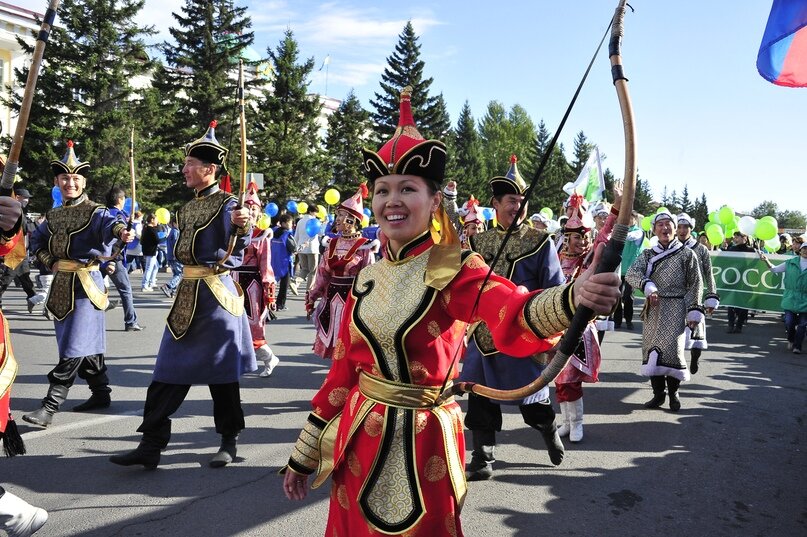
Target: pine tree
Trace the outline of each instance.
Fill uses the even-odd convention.
[[[646,215],[652,214],[656,209],[658,205],[653,199],[652,191],[647,181],[642,179],[637,173],[635,198],[634,203],[634,210],[641,214]]]
[[[159,47],[165,58],[164,68],[155,70],[152,84],[156,94],[153,99],[168,105],[165,109],[165,117],[154,133],[165,152],[162,157],[171,159],[162,162],[152,161],[155,173],[162,182],[176,177],[177,157],[181,158],[180,149],[186,144],[202,136],[212,120],[219,122],[216,131],[217,140],[230,149],[228,169],[232,176],[238,176],[238,147],[231,147],[239,142],[233,133],[238,131],[236,94],[237,86],[237,65],[241,56],[254,39],[249,18],[244,7],[235,7],[232,0],[186,0],[181,12],[172,14],[177,25],[168,29],[174,42],[165,42]],[[164,194],[173,198],[190,196],[180,182],[175,181]]]
[[[144,39],[154,30],[138,26],[133,21],[144,4],[143,0],[63,0],[58,10],[60,24],[53,29],[37,85],[20,160],[20,175],[34,196],[31,202],[32,209],[45,210],[51,206],[52,173],[49,162],[62,157],[66,148],[66,139],[74,139],[77,157],[92,164],[88,177],[87,192],[92,197],[100,199],[114,182],[128,184],[128,150],[129,128],[147,119],[133,114],[139,91],[132,86],[132,79],[146,74],[152,65],[145,51]],[[29,73],[27,68],[14,71],[19,85],[23,87]],[[22,96],[14,94],[7,105],[18,112]],[[19,40],[20,46],[30,55],[34,48]]]
[[[689,214],[694,208],[693,204],[689,197],[688,187],[689,186],[685,184],[684,188],[681,195],[679,199],[679,204],[681,212]]]
[[[452,144],[452,166],[447,169],[446,177],[455,179],[458,183],[458,188],[462,193],[463,198],[473,195],[481,200],[485,200],[489,195],[487,188],[487,179],[482,172],[481,150],[479,137],[468,101],[466,101],[460,113],[456,128],[451,138]]]
[[[328,160],[321,145],[318,120],[322,105],[317,95],[308,93],[309,79],[315,63],[313,57],[299,63],[299,48],[291,30],[287,30],[277,49],[268,48],[267,52],[274,68],[273,88],[265,88],[255,110],[257,127],[252,140],[252,161],[255,170],[264,173],[266,194],[270,198],[276,198],[282,203],[283,199],[298,199],[302,196],[312,200],[324,189],[333,175],[327,164]]]
[[[709,214],[707,200],[704,193],[700,198],[695,200],[690,214],[695,220],[695,226],[697,230],[704,230],[705,225],[708,221],[708,216]]]
[[[325,146],[328,155],[332,162],[333,172],[330,186],[340,191],[343,195],[352,194],[363,179],[361,148],[367,145],[365,138],[370,125],[368,112],[363,109],[352,89],[339,107],[328,119],[328,129]]]
[[[440,139],[444,136],[451,125],[442,96],[430,97],[428,91],[434,79],[424,77],[424,63],[420,58],[420,46],[411,21],[408,21],[399,37],[393,54],[387,58],[387,66],[382,74],[381,89],[370,102],[374,110],[371,114],[374,133],[374,143],[380,145],[391,138],[397,126],[399,114],[400,91],[407,86],[412,86],[411,103],[413,113],[418,129],[424,137]]]
[[[573,159],[571,165],[573,171],[576,176],[580,174],[587,162],[594,148],[594,144],[590,143],[582,130],[576,135],[573,144]]]
[[[488,180],[493,177],[505,174],[508,170],[510,155],[514,152],[508,139],[508,120],[506,111],[501,102],[491,101],[488,105],[486,113],[480,122],[479,129],[483,170],[484,175]],[[522,174],[524,166],[520,166]]]
[[[557,215],[561,214],[562,206],[568,196],[561,188],[574,177],[574,173],[564,154],[563,144],[558,144],[553,150],[551,155],[548,159],[539,179],[530,201],[538,208],[548,207]],[[542,119],[538,125],[532,152],[535,171],[531,171],[530,176],[534,176],[548,150],[552,137]]]

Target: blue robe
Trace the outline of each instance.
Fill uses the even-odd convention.
[[[87,263],[93,260],[101,261],[111,255],[113,247],[118,240],[119,231],[126,226],[120,219],[111,215],[107,208],[92,202],[83,194],[78,199],[68,201],[65,205],[48,211],[46,220],[35,229],[30,238],[30,249],[49,267],[57,258]],[[77,277],[62,291],[69,294],[72,286],[73,309],[61,320],[54,320],[59,355],[62,359],[104,354],[106,349],[105,326],[105,312],[99,309],[91,302]],[[107,293],[101,271],[91,271],[90,275],[98,290]],[[58,283],[56,279],[50,293],[58,293]]]
[[[221,305],[205,282],[199,281],[192,318],[186,331],[179,338],[166,326],[156,360],[153,381],[173,384],[221,384],[237,382],[243,374],[257,369],[247,315],[234,316]],[[176,244],[174,254],[186,267],[196,265],[215,267],[225,256],[232,229],[231,214],[237,205],[236,197],[214,188],[207,189],[178,212],[179,239]],[[248,233],[237,237],[233,253],[221,266],[230,270],[242,264],[244,251],[251,238]],[[229,273],[217,276],[229,293],[237,294],[236,285]],[[174,308],[181,307],[176,302]]]
[[[507,250],[500,258],[495,267],[496,273],[531,291],[553,287],[563,284],[565,280],[557,253],[552,242],[546,233],[522,224],[508,241]],[[474,382],[497,389],[508,390],[522,387],[539,376],[546,365],[530,358],[518,358],[496,351],[486,326],[478,325],[472,334],[464,357],[460,380]],[[506,231],[498,227],[471,237],[471,248],[481,254],[487,263],[491,263],[501,243]],[[549,398],[549,391],[547,387],[521,401],[493,401],[508,404],[529,404]]]

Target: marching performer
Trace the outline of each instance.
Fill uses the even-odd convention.
[[[46,220],[37,227],[30,239],[31,250],[42,264],[55,274],[45,307],[54,321],[60,363],[48,374],[50,386],[39,410],[22,416],[24,421],[47,428],[66,397],[77,376],[86,380],[92,396],[85,402],[73,408],[74,411],[86,411],[110,407],[111,402],[109,382],[104,357],[106,351],[105,310],[108,305],[108,292],[99,269],[101,260],[108,260],[117,241],[130,242],[134,236],[121,218],[112,216],[107,208],[90,200],[85,191],[90,163],[79,161],[75,154],[73,142],[68,140],[66,153],[62,159],[51,161],[55,184],[62,193],[63,205],[47,212]]]
[[[642,252],[628,271],[625,279],[630,285],[644,293],[646,301],[642,316],[644,322],[642,350],[643,354],[641,374],[650,377],[654,396],[644,405],[648,408],[659,408],[666,399],[665,384],[669,394],[669,408],[677,412],[681,406],[678,391],[680,383],[690,380],[690,373],[684,355],[684,332],[687,327],[693,329],[705,318],[700,304],[703,288],[701,272],[696,255],[690,248],[686,248],[676,237],[677,218],[667,211],[656,213],[652,218],[652,231],[658,239],[657,245]]]
[[[684,246],[693,250],[698,260],[704,287],[703,307],[708,317],[719,307],[719,298],[712,270],[711,257],[707,248],[696,240],[692,235],[696,220],[685,213],[677,215],[677,238]],[[685,333],[686,337],[685,349],[690,351],[690,370],[692,374],[698,373],[699,367],[699,359],[703,350],[709,348],[707,343],[705,317],[694,329],[686,328]]]
[[[266,321],[270,311],[275,311],[276,283],[271,263],[271,255],[270,242],[273,236],[271,228],[261,229],[255,225],[263,212],[256,183],[250,182],[247,188],[244,204],[249,211],[253,228],[250,242],[245,251],[242,265],[233,270],[234,277],[243,290],[245,297],[245,309],[249,324],[256,357],[264,363],[264,367],[259,376],[266,377],[271,375],[279,360],[267,343],[265,333]]]
[[[313,285],[306,295],[306,313],[315,318],[316,334],[313,349],[315,354],[323,358],[332,358],[334,347],[339,331],[343,308],[356,276],[361,269],[375,262],[374,250],[378,244],[377,240],[372,241],[362,236],[360,230],[363,213],[363,200],[368,194],[367,186],[363,183],[354,195],[346,199],[337,207],[333,230],[340,234],[328,242],[324,253],[320,258]],[[315,307],[317,300],[321,301]]]
[[[224,466],[235,460],[238,434],[245,426],[241,404],[239,379],[243,374],[257,369],[248,320],[244,308],[244,301],[229,271],[241,265],[245,249],[250,239],[249,211],[238,205],[236,197],[219,189],[216,177],[223,166],[228,150],[216,140],[214,120],[203,137],[186,146],[183,172],[186,186],[194,190],[195,198],[178,210],[177,219],[180,234],[174,254],[185,266],[168,319],[156,360],[153,378],[147,393],[142,424],[137,430],[144,434],[136,450],[110,457],[111,462],[122,466],[139,465],[151,470],[159,464],[161,450],[167,447],[171,432],[170,416],[177,411],[193,384],[207,384],[211,393],[216,432],[221,435],[221,447],[209,464],[214,467]],[[229,244],[233,244],[231,253],[227,256]]]
[[[414,126],[407,87],[402,94],[399,125],[393,137],[377,153],[364,149],[364,164],[373,193],[373,209],[385,238],[385,258],[360,272],[352,286],[328,376],[311,403],[313,408],[285,470],[284,492],[291,499],[303,499],[308,492],[308,476],[316,472],[313,486],[319,486],[330,476],[333,480],[326,534],[356,537],[394,535],[463,536],[459,515],[466,490],[463,468],[464,445],[459,404],[452,398],[438,403],[442,384],[452,376],[452,363],[463,344],[468,322],[485,321],[495,342],[505,352],[526,357],[549,349],[568,325],[578,300],[598,311],[608,311],[617,301],[619,281],[615,274],[584,275],[572,285],[532,293],[495,273],[482,290],[488,268],[479,254],[461,251],[456,234],[441,205],[440,183],[443,178],[446,153],[442,142],[423,139]],[[481,293],[479,308],[471,315],[477,293]],[[440,222],[440,231],[430,225],[434,217]]]
[[[527,206],[522,213],[517,213],[527,186],[518,170],[516,156],[512,155],[508,172],[489,181],[498,222],[497,227],[470,237],[471,250],[479,253],[488,263],[492,261],[502,242],[509,226],[515,221],[517,227],[503,254],[494,267],[495,273],[530,291],[553,288],[565,282],[557,253],[547,233],[533,228],[525,223]],[[497,402],[475,394],[469,394],[468,409],[465,419],[465,426],[472,431],[473,456],[465,471],[469,480],[489,479],[492,475],[495,458],[496,432],[501,430],[502,422],[501,404],[518,404],[525,423],[539,431],[553,465],[560,465],[564,456],[564,447],[555,427],[555,413],[551,405],[548,386],[525,400],[512,402]],[[460,380],[475,382],[501,389],[512,389],[523,384],[524,378],[535,378],[541,374],[547,362],[547,355],[541,351],[526,360],[499,348],[492,339],[489,326],[481,322],[473,329],[465,356]]]

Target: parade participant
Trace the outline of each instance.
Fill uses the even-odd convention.
[[[0,310],[0,439],[6,456],[10,457],[25,453],[25,446],[10,411],[10,398],[11,390],[18,368],[12,349],[9,329],[5,318]],[[8,535],[24,537],[31,535],[37,531],[46,523],[48,515],[45,510],[33,506],[0,486],[0,530],[4,530]],[[12,253],[18,244],[24,244],[21,228],[23,224],[22,209],[18,200],[8,196],[1,196],[0,201],[0,256],[15,257]],[[4,165],[0,158],[0,174]]]
[[[684,334],[686,326],[693,328],[705,318],[700,303],[703,291],[701,272],[696,255],[690,248],[686,248],[676,237],[676,217],[665,210],[654,215],[651,222],[653,232],[658,239],[658,243],[640,254],[627,273],[626,280],[635,288],[642,290],[647,300],[641,316],[644,322],[642,348],[643,356],[641,374],[650,377],[654,396],[644,405],[648,408],[659,408],[666,399],[665,384],[669,392],[669,408],[677,412],[681,406],[678,391],[680,383],[690,380],[690,375],[684,355]]]
[[[633,295],[634,289],[625,279],[628,270],[641,251],[645,236],[643,231],[639,225],[642,218],[640,214],[633,210],[632,215],[632,222],[623,248],[622,257],[620,268],[622,283],[622,298],[618,303],[613,316],[615,329],[621,328],[623,319],[628,330],[633,330]]]
[[[159,348],[152,381],[147,392],[142,423],[137,430],[144,434],[136,450],[110,457],[110,461],[123,466],[140,465],[153,470],[159,463],[161,450],[167,446],[171,431],[170,416],[177,411],[193,384],[207,384],[211,393],[216,432],[222,436],[221,448],[209,463],[214,467],[225,466],[235,459],[238,433],[245,427],[240,398],[239,379],[243,374],[257,369],[243,298],[230,275],[230,270],[240,265],[249,239],[249,211],[238,207],[236,197],[219,189],[216,176],[222,167],[228,151],[216,141],[214,120],[203,137],[186,146],[183,173],[186,186],[194,190],[195,196],[177,212],[180,235],[174,254],[184,265],[184,270]],[[232,239],[235,243],[230,256],[225,255]]]
[[[462,249],[470,249],[470,238],[486,230],[485,222],[482,213],[480,209],[478,201],[472,195],[470,199],[465,205],[462,228],[459,236]]]
[[[262,205],[259,197],[257,184],[251,181],[247,186],[244,204],[248,208],[253,229],[250,242],[245,251],[242,264],[233,271],[235,279],[245,293],[245,309],[249,324],[253,347],[257,358],[264,363],[264,369],[258,376],[267,377],[271,375],[279,360],[267,343],[265,332],[266,320],[270,311],[275,310],[275,294],[276,284],[271,262],[270,242],[272,237],[272,228],[261,229],[256,225],[261,213]]]
[[[507,248],[494,267],[495,273],[530,291],[555,287],[565,282],[557,253],[548,234],[531,227],[524,222],[527,206],[521,214],[517,212],[527,186],[518,170],[516,156],[512,155],[507,174],[493,178],[489,181],[498,223],[496,227],[470,238],[471,250],[480,253],[487,263],[491,263],[513,221],[517,226]],[[552,464],[559,465],[564,458],[564,447],[555,427],[555,413],[549,399],[549,387],[521,401],[493,401],[477,394],[469,394],[465,426],[471,430],[473,446],[472,457],[466,468],[468,480],[489,479],[493,474],[493,464],[495,460],[496,432],[501,430],[502,424],[501,404],[518,405],[524,422],[539,432],[545,444]],[[460,380],[475,382],[500,389],[511,389],[523,385],[524,378],[535,378],[541,374],[547,362],[547,354],[537,354],[526,360],[501,349],[492,341],[489,327],[480,323],[470,336]]]
[[[4,265],[0,266],[0,300],[13,280],[26,294],[27,300],[26,300],[28,312],[31,314],[35,306],[42,302],[44,298],[37,294],[30,276],[30,267],[27,256],[13,269],[11,269]],[[27,247],[30,234],[36,227],[27,214],[26,208],[31,197],[30,193],[26,188],[14,187],[14,198],[20,202],[23,212],[21,228],[23,240],[22,246]]]
[[[328,359],[332,358],[342,318],[343,309],[356,275],[365,267],[375,262],[373,251],[375,243],[362,236],[360,232],[360,225],[363,214],[363,200],[368,194],[367,186],[363,183],[354,195],[342,201],[336,210],[335,227],[338,237],[329,241],[319,263],[313,286],[306,294],[305,306],[308,318],[314,316],[316,332],[313,350],[318,356]],[[319,304],[315,306],[316,300],[320,300]]]
[[[730,306],[727,308],[728,318],[728,328],[727,333],[732,334],[742,333],[743,325],[747,323],[749,310],[745,308]],[[748,243],[748,236],[739,230],[734,232],[731,245],[728,246],[727,251],[735,252],[754,253],[757,251]]]
[[[115,266],[108,276],[119,292],[124,313],[124,323],[126,331],[140,331],[144,329],[138,323],[137,313],[134,306],[131,284],[126,266],[125,245],[110,263]],[[123,188],[114,185],[107,194],[107,207],[111,215],[125,221],[129,220],[129,216],[124,209],[125,195]]]
[[[158,268],[158,259],[157,255],[159,239],[157,233],[158,232],[156,214],[150,213],[145,217],[140,240],[144,262],[143,276],[141,283],[141,292],[153,292],[153,287],[156,283]]]
[[[711,257],[707,248],[698,242],[691,234],[695,226],[695,220],[686,213],[682,213],[677,216],[677,238],[684,246],[693,250],[699,263],[705,294],[701,300],[706,314],[710,316],[719,305],[719,298],[712,270]],[[693,329],[685,328],[685,349],[690,351],[690,370],[693,375],[699,371],[699,359],[703,351],[709,347],[706,337],[706,326],[705,318]]]
[[[446,153],[442,142],[423,139],[414,127],[407,88],[402,94],[399,124],[393,137],[377,153],[364,150],[364,164],[373,192],[372,206],[385,238],[385,258],[360,272],[352,287],[329,375],[311,403],[313,408],[285,470],[284,490],[287,497],[298,500],[307,496],[309,475],[318,470],[313,486],[319,486],[330,475],[333,480],[326,534],[355,537],[388,535],[463,536],[459,515],[467,487],[462,472],[464,446],[459,405],[452,398],[437,404],[441,386],[464,339],[468,322],[486,321],[496,342],[508,353],[526,356],[549,349],[569,322],[575,305],[591,303],[596,311],[607,311],[618,298],[618,279],[614,274],[584,275],[575,284],[533,293],[494,273],[481,293],[479,308],[471,311],[489,269],[479,254],[460,251],[456,234],[441,205],[440,181],[443,177]],[[440,223],[440,231],[430,224],[435,217]]]
[[[309,290],[312,286],[316,273],[320,251],[320,243],[318,235],[310,236],[308,233],[308,222],[312,220],[317,220],[318,208],[313,202],[308,204],[307,214],[301,217],[297,223],[295,230],[294,239],[298,247],[297,260],[299,268],[299,274],[295,274],[295,281],[298,276],[305,285],[305,291]]]
[[[781,255],[788,254],[792,254],[792,239],[791,235],[787,233],[784,233],[779,236],[780,242],[780,248],[775,252]]]
[[[803,343],[807,329],[807,243],[802,242],[799,251],[799,257],[792,257],[786,261],[774,267],[765,255],[760,253],[760,257],[773,273],[784,273],[784,291],[782,301],[788,344],[788,349],[795,354],[800,354],[803,349]]]
[[[583,441],[584,404],[582,382],[597,383],[601,359],[601,340],[598,336],[597,324],[602,321],[592,320],[586,327],[580,343],[570,358],[569,362],[555,380],[557,399],[562,413],[561,424],[557,432],[561,437],[568,436],[572,443]],[[590,215],[582,210],[583,197],[578,194],[573,194],[570,201],[572,212],[563,229],[564,246],[560,254],[560,263],[567,282],[572,282],[589,267],[594,252],[599,244],[604,244],[609,240],[618,212],[621,195],[621,185],[615,185],[615,200],[614,205],[593,243],[591,237],[595,223]]]
[[[106,350],[105,323],[105,311],[108,305],[108,294],[99,269],[101,260],[109,259],[118,240],[129,242],[132,236],[121,219],[111,215],[107,208],[90,200],[84,191],[90,163],[78,161],[72,143],[69,139],[64,157],[51,162],[55,184],[61,192],[64,205],[48,210],[46,219],[31,235],[31,249],[42,264],[51,269],[55,274],[46,304],[47,309],[54,321],[60,363],[48,374],[50,386],[39,410],[22,416],[25,421],[47,428],[65,399],[77,376],[86,380],[92,394],[87,401],[73,408],[74,411],[86,411],[110,407],[110,389],[104,357]]]
[[[130,274],[137,268],[144,272],[145,268],[140,240],[143,228],[143,216],[142,212],[133,208],[134,216],[131,229],[134,233],[134,238],[127,246],[127,269]]]
[[[294,292],[297,286],[293,283],[294,277],[294,255],[297,249],[293,234],[293,219],[291,215],[285,213],[278,216],[278,224],[273,230],[273,235],[270,248],[272,269],[278,282],[278,291],[276,303],[277,312],[287,310],[286,302],[288,289],[292,288]]]
[[[166,251],[167,262],[172,272],[172,277],[167,283],[162,285],[160,289],[166,297],[171,298],[173,297],[181,280],[183,269],[183,264],[175,257],[175,248],[179,238],[179,231],[177,227],[176,216],[170,220],[168,235],[166,241],[167,246]]]

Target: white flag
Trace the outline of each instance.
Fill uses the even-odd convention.
[[[570,195],[575,192],[583,196],[586,200],[590,202],[602,200],[605,188],[605,184],[601,164],[599,150],[595,147],[591,153],[587,162],[581,171],[575,182],[566,183],[563,187],[563,191]]]

